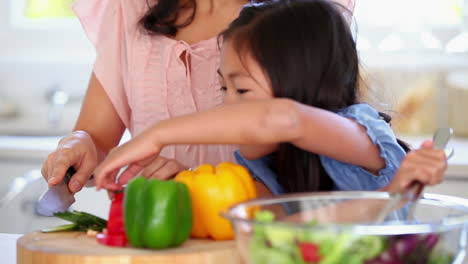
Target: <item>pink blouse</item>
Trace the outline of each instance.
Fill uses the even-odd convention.
[[[138,22],[147,9],[146,0],[77,0],[74,5],[74,11],[79,18],[88,37],[96,48],[96,59],[94,67],[94,73],[104,88],[123,122],[133,136],[142,132],[145,128],[162,120],[215,107],[222,103],[222,95],[216,71],[221,60],[216,37],[192,45],[160,35],[150,36],[141,29]],[[186,166],[193,167],[203,163],[217,164],[223,161],[234,161],[233,154],[235,146],[207,145],[176,145],[163,148],[162,155],[168,158],[174,158]],[[185,66],[190,64],[190,68]]]

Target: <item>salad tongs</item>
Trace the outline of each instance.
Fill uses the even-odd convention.
[[[402,192],[392,193],[390,198],[378,215],[375,222],[378,224],[384,222],[388,215],[390,213],[396,209],[400,208],[399,205],[403,202],[411,202],[407,215],[406,220],[410,222],[414,219],[414,215],[415,209],[424,187],[422,183],[415,181],[410,185],[408,189]],[[454,153],[453,148],[449,149],[446,149],[446,146],[452,135],[454,131],[450,128],[439,128],[434,134],[433,138],[434,148],[439,149],[445,149],[446,154],[448,160]]]

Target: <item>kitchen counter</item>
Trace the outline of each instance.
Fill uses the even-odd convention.
[[[5,264],[12,264],[16,263],[16,243],[17,239],[22,235],[18,234],[8,234],[0,233],[0,263]]]
[[[16,246],[17,240],[23,235],[17,234],[10,234],[0,233],[0,263],[3,264],[15,264],[16,262]],[[465,259],[463,263],[464,264],[468,264],[468,259]]]

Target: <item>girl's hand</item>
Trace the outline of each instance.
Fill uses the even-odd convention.
[[[95,169],[94,174],[97,190],[104,188],[111,191],[122,190],[122,185],[146,168],[144,175],[151,177],[154,176],[164,178],[168,176],[166,175],[172,173],[179,168],[172,167],[172,162],[168,164],[168,159],[158,157],[160,151],[162,147],[147,140],[144,132],[142,134],[136,137],[111,151],[103,162]],[[119,182],[116,182],[116,178],[121,168],[128,165],[128,166],[122,173],[119,178]]]
[[[163,180],[166,180],[174,177],[181,171],[189,169],[188,167],[181,164],[176,160],[167,158],[161,156],[157,156],[147,165],[139,175],[140,175],[146,178],[155,178]],[[121,186],[126,184],[130,180],[138,174],[138,172],[133,171],[131,172],[126,172],[120,175],[117,185],[121,188]],[[110,200],[112,200],[114,196],[114,191],[108,190],[108,195]]]
[[[76,131],[61,140],[57,148],[53,153],[49,154],[45,162],[43,163],[42,172],[43,177],[45,178],[49,185],[54,185],[60,183],[63,179],[69,167],[73,166],[77,172],[75,174],[71,179],[69,183],[69,188],[71,192],[75,193],[81,190],[91,176],[93,171],[97,165],[98,161],[98,156],[96,147],[90,135],[84,131]]]
[[[427,140],[422,144],[421,148],[407,154],[395,176],[388,186],[384,188],[385,191],[394,192],[401,192],[405,190],[415,181],[419,182],[426,185],[435,185],[441,183],[444,178],[444,174],[447,168],[447,159],[444,150],[434,149],[432,140]]]
[[[146,178],[156,178],[162,180],[166,180],[172,178],[181,171],[189,169],[188,167],[178,162],[177,160],[163,157],[164,156],[157,156],[144,168],[140,175]],[[137,175],[132,173],[127,173],[121,175],[118,180],[118,184],[125,184],[132,178]]]

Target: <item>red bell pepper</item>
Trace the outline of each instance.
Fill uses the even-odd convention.
[[[319,262],[321,258],[319,252],[319,246],[317,245],[318,244],[305,242],[300,244],[300,250],[304,261],[306,262],[317,263]]]
[[[103,244],[108,246],[125,247],[128,241],[125,232],[124,224],[123,219],[123,200],[124,192],[117,192],[111,204],[107,226],[107,230],[97,235],[97,239],[98,243]]]

